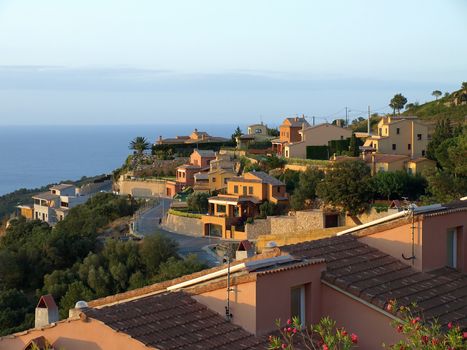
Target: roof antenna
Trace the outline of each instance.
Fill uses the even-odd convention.
[[[231,320],[233,316],[230,309],[230,293],[232,290],[230,287],[230,266],[231,260],[229,255],[228,254],[225,258],[224,256],[224,260],[226,259],[228,264],[227,271],[227,305],[225,308],[225,317],[227,321],[230,321]]]
[[[416,257],[415,256],[415,244],[414,239],[415,221],[415,217],[414,213],[415,205],[414,203],[410,203],[407,207],[407,214],[411,216],[412,218],[411,230],[412,238],[412,254],[410,257],[406,257],[402,252],[402,258],[405,260],[412,260],[412,265],[414,265]],[[404,201],[406,201],[406,198],[404,198]]]

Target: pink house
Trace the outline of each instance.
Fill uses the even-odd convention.
[[[176,181],[180,187],[190,186],[194,186],[194,175],[199,172],[205,172],[209,171],[210,167],[210,162],[216,159],[215,151],[209,150],[201,150],[195,149],[190,156],[190,160],[189,164],[184,164],[178,167],[176,171]]]

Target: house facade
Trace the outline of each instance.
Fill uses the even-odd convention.
[[[205,191],[210,192],[223,190],[227,188],[227,181],[233,177],[237,176],[237,172],[235,171],[236,163],[229,154],[216,154],[216,158],[209,163],[209,172],[199,172],[194,175],[194,191]]]
[[[362,148],[363,150],[377,152],[375,153],[406,155],[413,159],[426,156],[427,145],[430,139],[429,130],[428,126],[419,121],[417,117],[399,116],[389,116],[381,118],[378,124],[378,131],[377,135],[372,135],[367,138]]]
[[[263,172],[249,172],[240,177],[234,177],[227,180],[227,187],[226,194],[222,194],[209,198],[209,211],[208,215],[202,215],[202,220],[205,236],[214,236],[231,239],[245,239],[244,225],[247,218],[259,215],[259,207],[263,202],[268,201],[275,204],[284,205],[288,205],[288,194],[286,193],[285,184],[273,177]]]
[[[39,220],[46,222],[53,225],[62,220],[68,214],[68,210],[80,204],[84,203],[89,199],[89,195],[80,195],[78,189],[73,184],[59,184],[51,187],[49,192],[44,192],[33,196],[34,205],[33,206],[33,218]]]
[[[222,142],[226,142],[230,140],[223,137],[209,135],[207,132],[198,130],[199,129],[195,129],[190,135],[184,136],[177,136],[174,138],[167,138],[163,139],[161,135],[156,142],[157,145],[167,145],[188,144],[211,143]]]
[[[240,136],[236,137],[237,147],[239,149],[246,149],[251,144],[257,142],[263,142],[271,140],[275,137],[268,136],[268,130],[267,125],[261,123],[259,124],[252,124],[247,127],[247,133]]]
[[[296,117],[286,118],[280,126],[279,128],[280,134],[279,138],[272,140],[273,151],[279,156],[284,156],[284,146],[288,144],[301,141],[301,136],[300,131],[309,127],[310,125],[303,115],[302,117]]]
[[[214,151],[210,150],[201,150],[195,149],[190,156],[190,160],[188,164],[184,164],[176,168],[176,181],[181,189],[182,187],[193,186],[195,182],[194,174],[201,172],[207,172],[210,167],[210,162],[216,159],[216,155]]]
[[[299,130],[300,140],[298,141],[285,143],[283,147],[283,156],[286,158],[301,158],[306,159],[307,153],[307,146],[327,146],[329,141],[334,140],[343,140],[352,137],[352,131],[348,129],[328,123],[325,123],[314,126],[310,126],[303,129]]]

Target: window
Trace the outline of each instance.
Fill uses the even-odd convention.
[[[228,178],[224,178],[224,184],[227,185]]]
[[[420,140],[418,141],[422,140],[422,134],[417,134],[417,140]]]
[[[425,156],[426,153],[425,150],[422,150],[422,156]]]
[[[400,128],[397,128],[396,130],[396,134],[400,134]]]
[[[345,139],[344,138],[341,134],[340,139],[341,140]]]
[[[299,317],[301,324],[305,324],[306,320],[305,319],[305,286],[301,286],[293,287],[291,290],[291,318],[296,316]]]
[[[382,128],[379,128],[379,136],[382,136]]]
[[[262,133],[262,129],[258,128],[256,129],[255,130],[256,135],[257,134],[261,134]]]
[[[408,144],[408,150],[411,150],[411,144]]]
[[[396,144],[392,144],[392,150],[396,150]]]
[[[454,268],[457,268],[457,232],[456,227],[452,229],[448,230],[447,235],[447,266]]]
[[[243,195],[246,196],[247,194],[247,186],[243,186]]]
[[[240,217],[240,213],[239,208],[238,206],[234,206],[233,209],[233,213],[234,217]]]
[[[253,193],[253,186],[249,186],[248,188],[248,192],[251,196]]]
[[[69,206],[67,202],[64,202],[62,200],[60,206],[63,207],[68,207]]]
[[[388,133],[388,128],[385,128],[385,135],[389,134]]]
[[[223,205],[218,204],[217,207],[217,212],[220,213],[225,213],[226,211],[226,207],[227,206]]]
[[[234,193],[236,193],[237,195],[238,191],[238,185],[234,185]]]
[[[216,182],[216,178],[215,175],[212,179],[212,182],[215,183]]]

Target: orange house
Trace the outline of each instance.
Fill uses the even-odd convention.
[[[273,151],[279,156],[283,156],[284,152],[284,146],[289,143],[300,142],[302,139],[300,131],[310,126],[310,125],[304,116],[300,117],[286,118],[280,126],[279,128],[280,134],[280,138],[272,140]]]
[[[273,177],[263,172],[258,172],[250,172],[241,177],[234,177],[227,180],[227,194],[222,194],[209,198],[209,214],[202,217],[205,236],[216,236],[231,239],[247,239],[243,229],[246,219],[250,217],[256,217],[259,213],[259,205],[266,201],[280,205],[288,205],[288,197],[285,184]]]

